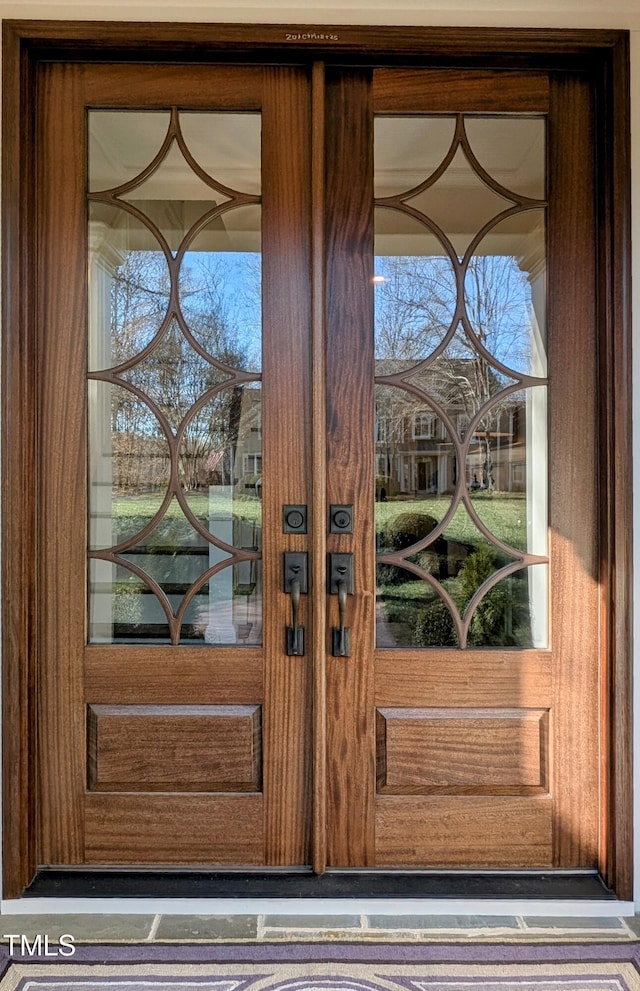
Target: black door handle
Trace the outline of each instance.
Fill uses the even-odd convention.
[[[354,593],[353,564],[353,555],[349,553],[331,553],[329,557],[329,593],[338,595],[339,627],[332,628],[332,655],[338,657],[350,657],[350,628],[345,626],[347,600],[347,596]]]
[[[308,592],[307,569],[307,553],[285,552],[284,557],[284,590],[291,595],[292,615],[292,625],[286,627],[286,653],[291,656],[304,656],[304,629],[299,623],[300,596]]]

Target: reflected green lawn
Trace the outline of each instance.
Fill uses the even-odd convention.
[[[526,501],[524,494],[496,493],[477,493],[471,496],[474,507],[483,523],[490,531],[515,549],[526,551],[527,532]],[[440,521],[451,506],[451,497],[427,497],[422,499],[376,503],[376,531],[384,531],[400,515],[410,513],[420,513],[429,515]],[[459,506],[446,528],[447,539],[474,544],[484,540],[464,506]]]
[[[474,505],[481,519],[491,532],[516,549],[526,550],[526,501],[524,495],[515,496],[502,493],[483,493],[472,496]],[[198,519],[207,520],[210,515],[235,517],[260,524],[262,517],[262,504],[260,499],[218,492],[194,491],[185,494],[191,510]],[[431,497],[409,501],[392,501],[375,504],[376,531],[385,530],[394,519],[405,513],[425,513],[441,521],[451,504],[450,498]],[[162,494],[145,494],[133,496],[120,496],[113,499],[113,518],[139,517],[151,518],[157,513],[163,498]],[[458,509],[446,528],[447,539],[476,544],[481,537],[478,530],[463,506]],[[172,499],[166,514],[167,519],[183,517],[177,499]]]
[[[230,516],[260,523],[262,516],[262,506],[259,499],[216,492],[210,494],[205,491],[186,492],[186,500],[195,517],[206,521],[210,515],[221,516]],[[131,496],[119,496],[114,499],[112,505],[113,518],[140,517],[152,518],[158,511],[164,497],[163,494],[146,494]],[[171,502],[165,515],[166,519],[183,518],[183,513],[175,497]]]

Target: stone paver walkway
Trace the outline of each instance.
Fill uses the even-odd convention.
[[[627,941],[640,939],[640,916],[630,918],[604,917],[600,918],[448,915],[269,915],[260,914],[232,915],[26,915],[13,914],[3,916],[1,938],[6,942],[10,933],[33,939],[37,934],[47,934],[52,942],[64,934],[71,934],[76,942],[148,942],[327,941],[332,940],[394,942],[408,941],[513,940],[536,941],[561,940],[614,940]]]

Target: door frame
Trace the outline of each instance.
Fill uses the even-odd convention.
[[[472,80],[474,70],[498,68],[516,72],[520,69],[588,74],[596,105],[595,159],[598,230],[597,256],[599,469],[599,565],[601,582],[600,661],[602,759],[601,764],[600,874],[619,899],[632,898],[632,565],[630,234],[629,43],[626,31],[332,26],[274,25],[26,21],[5,21],[3,69],[3,400],[2,404],[3,596],[3,897],[18,898],[36,873],[36,646],[46,632],[34,629],[40,516],[36,472],[37,408],[35,292],[38,286],[34,123],[39,63],[46,61],[208,62],[313,64],[464,67]],[[320,284],[314,301],[314,323],[321,324]],[[320,225],[316,222],[312,237],[319,248]],[[313,696],[320,702],[323,688],[318,680]]]

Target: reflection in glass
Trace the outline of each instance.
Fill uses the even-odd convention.
[[[182,112],[180,116],[180,124],[183,136],[191,154],[199,167],[223,185],[245,193],[261,194],[261,117],[257,114]]]
[[[377,117],[374,122],[374,134],[376,161],[374,188],[376,198],[400,194],[414,188],[428,179],[441,163],[450,148],[455,133],[455,117]]]
[[[460,148],[449,166],[433,185],[407,201],[408,206],[419,211],[437,224],[445,233],[459,256],[463,255],[473,237],[491,219],[514,205],[512,201],[500,195],[486,185],[474,172]]]
[[[151,163],[161,148],[169,129],[170,115],[167,111],[148,112],[94,111],[89,112],[89,192],[116,188],[134,179]]]
[[[450,609],[431,586],[409,571],[389,565],[380,564],[377,569],[376,627],[378,648],[411,647],[457,646],[458,640]]]
[[[259,368],[261,346],[259,205],[233,205],[233,195],[215,189],[217,183],[251,195],[259,188],[260,115],[188,114],[163,115],[161,135],[158,115],[96,113],[90,115],[91,146],[89,224],[90,237],[89,404],[91,594],[89,635],[91,642],[258,644],[261,639],[262,432],[259,376],[238,378],[237,369]],[[168,261],[151,229],[98,191],[132,182],[122,197],[158,226],[176,255],[187,237],[190,251]],[[227,206],[195,236],[189,232],[204,214],[223,202]],[[146,179],[134,180],[159,151],[167,137],[164,158]],[[243,168],[238,159],[246,135],[252,135]],[[178,149],[181,131],[189,150],[185,155]],[[194,171],[188,161],[189,153],[197,163]],[[210,187],[198,170],[212,178]]]
[[[89,370],[105,369],[128,361],[142,351],[158,332],[166,316],[170,297],[171,281],[167,261],[156,238],[142,222],[125,211],[109,204],[92,202],[89,209]]]
[[[182,332],[177,322],[173,321],[151,352],[142,360],[122,373],[122,378],[143,391],[166,417],[172,430],[176,432],[182,421],[203,392],[220,384],[229,376],[213,365],[195,351]]]
[[[209,491],[210,506],[213,499],[218,510],[211,517],[210,532],[221,540],[239,547],[244,546],[229,538],[228,532],[220,533],[212,523],[218,518],[249,515],[257,524],[261,524],[262,435],[261,420],[261,388],[243,385],[219,391],[190,418],[180,438],[177,454],[177,461],[180,483],[187,492],[195,492],[206,487]]]
[[[206,214],[228,201],[229,197],[209,185],[193,172],[176,144],[172,144],[166,156],[157,170],[148,178],[131,190],[121,194],[120,198],[130,203],[148,218],[160,231],[166,240],[172,252],[176,253],[186,233]]]
[[[542,200],[545,196],[545,120],[541,117],[477,117],[467,116],[465,120],[465,128],[471,149],[479,163],[492,177],[508,190],[520,195]]]
[[[518,203],[518,197],[544,194],[544,124],[539,118],[466,118],[443,152],[444,126],[440,130],[439,161],[450,151],[452,160],[437,181],[405,203],[424,217],[409,216],[400,203],[376,210],[375,324],[376,342],[376,536],[379,572],[378,646],[546,646],[547,642],[547,487],[545,204]],[[376,131],[376,163],[381,162],[380,194],[408,188],[402,168],[404,139],[413,176],[420,172],[416,124],[425,129],[432,118],[385,118]],[[466,259],[461,256],[481,228],[508,207],[514,214],[489,230]],[[471,163],[474,154],[508,198],[493,190]],[[484,592],[472,615],[464,615],[475,595],[491,579],[495,585]],[[436,168],[425,148],[422,180]],[[425,595],[437,620],[425,625]],[[378,144],[393,133],[397,142],[391,152]],[[446,240],[435,238],[428,222],[438,223]],[[430,580],[401,567],[403,560],[421,570]],[[495,580],[503,567],[517,565],[515,573]],[[458,617],[463,642],[459,643],[450,612]],[[446,251],[447,241],[455,248],[453,256]]]
[[[261,261],[260,246],[261,212],[258,204],[231,209],[207,225],[191,242],[182,259],[179,276],[179,296],[181,311],[195,339],[212,356],[233,368],[245,368],[259,371],[261,366]]]
[[[90,560],[89,581],[90,585],[89,628],[89,643],[138,642],[167,642],[169,638],[169,628],[166,615],[159,601],[150,587],[135,574],[124,567],[115,565],[106,560]]]
[[[375,344],[376,358],[419,361],[428,356],[440,343],[451,325],[455,313],[457,297],[456,277],[451,260],[436,237],[415,219],[398,210],[376,208],[375,213]],[[394,254],[399,248],[406,253]]]
[[[151,408],[128,389],[100,381],[89,381],[90,486],[89,496],[90,512],[90,548],[95,549],[118,545],[143,529],[159,509],[169,484],[171,466],[168,440]]]
[[[466,270],[464,283],[465,309],[472,330],[484,348],[503,364],[516,372],[542,377],[546,376],[546,297],[545,222],[544,211],[540,209],[519,213],[494,227],[481,241]]]
[[[542,563],[529,568],[521,569],[501,579],[484,594],[475,608],[469,626],[467,644],[472,647],[508,647],[531,648],[546,645],[547,609],[546,600],[548,567]],[[488,577],[495,569],[491,548],[487,546],[483,551],[478,551],[473,561],[475,572],[474,581],[479,583],[484,573]]]
[[[182,631],[183,639],[186,631],[206,644],[217,645],[259,646],[262,641],[262,566],[260,560],[247,560],[225,568],[210,577],[203,593],[194,597],[185,610]],[[242,526],[247,532],[245,539],[250,539],[251,521],[235,520],[234,527]],[[258,542],[249,548],[260,550]]]

